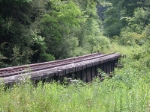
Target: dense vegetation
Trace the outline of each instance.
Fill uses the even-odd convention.
[[[150,111],[150,49],[149,51],[150,43],[150,1],[148,0],[83,0],[85,1],[77,0],[0,0],[0,65],[1,67],[46,61],[80,55],[93,52],[102,52],[106,53],[117,52],[127,56],[119,61],[124,66],[122,69],[116,68],[112,78],[106,77],[102,83],[97,77],[92,83],[86,84],[82,82],[76,85],[68,85],[70,86],[61,85],[56,82],[43,85],[41,83],[35,88],[30,82],[26,82],[26,84],[16,85],[12,88],[4,91],[2,85],[0,89],[0,111],[5,112],[19,112],[21,111],[34,112],[48,111],[57,112],[120,112],[124,111],[131,112],[146,112]],[[98,15],[97,12],[97,7],[98,9]]]
[[[5,67],[15,65],[19,65],[31,63],[47,61],[81,55],[84,54],[101,51],[102,53],[104,48],[108,48],[110,44],[108,37],[112,39],[115,37],[119,37],[120,44],[125,45],[131,45],[135,44],[142,45],[149,40],[149,32],[150,24],[149,26],[150,18],[150,4],[149,0],[128,0],[130,1],[120,0],[119,2],[116,0],[83,0],[85,1],[77,0],[13,0],[1,0],[0,3],[0,67]],[[98,16],[97,11],[97,6],[99,11],[100,16]]]
[[[0,3],[0,62],[0,66],[3,67],[8,66],[25,64],[39,62],[48,61],[56,59],[60,59],[90,53],[96,51],[95,48],[97,44],[102,42],[98,39],[101,37],[100,27],[101,23],[99,18],[97,14],[96,6],[99,1],[93,0],[92,1],[88,0],[83,1],[77,0],[37,0],[1,0]],[[106,37],[105,41],[109,43]],[[103,36],[102,39],[103,41]]]
[[[106,76],[104,81],[100,82],[99,78],[95,79],[92,83],[85,83],[81,82],[77,84],[67,86],[60,84],[56,82],[46,83],[43,85],[41,82],[36,88],[29,82],[24,83],[16,85],[12,88],[8,89],[5,92],[2,85],[0,88],[0,111],[3,112],[39,112],[43,111],[48,112],[52,111],[53,112],[123,112],[121,111],[130,112],[150,112],[150,73],[149,68],[146,67],[142,61],[135,59],[135,53],[139,53],[136,51],[139,49],[145,49],[138,46],[135,48],[131,46],[126,47],[122,46],[118,46],[116,43],[112,43],[110,51],[111,50],[118,52],[127,54],[127,57],[119,61],[125,66],[121,69],[116,68],[112,78]]]

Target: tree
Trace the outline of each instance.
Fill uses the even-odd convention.
[[[79,55],[86,53],[93,52],[95,44],[94,41],[97,40],[98,35],[102,33],[100,32],[101,22],[97,14],[96,6],[99,0],[83,0],[85,1],[77,0],[35,0],[1,0],[0,3],[0,60],[4,65],[8,66],[25,64],[29,63],[54,60],[55,58],[58,59]],[[76,53],[79,49],[80,53]],[[82,52],[84,49],[84,53]]]
[[[31,48],[34,42],[33,37],[37,32],[38,34],[38,22],[44,12],[44,7],[45,3],[40,0],[38,2],[27,0],[1,0],[0,3],[0,44],[3,44],[3,47],[0,48],[1,52],[5,58],[6,57],[8,58],[4,60],[4,63],[9,63],[9,65],[13,65],[20,64],[30,63],[30,59],[34,52]]]
[[[120,33],[122,29],[123,28],[128,25],[129,22],[128,19],[134,17],[135,15],[135,10],[139,8],[141,8],[145,10],[147,10],[150,5],[150,4],[149,0],[119,0],[121,1],[115,0],[106,0],[106,2],[110,2],[111,4],[107,9],[105,13],[104,26],[104,34],[107,36],[112,37],[116,35],[120,35]]]
[[[63,43],[64,41],[66,43],[65,46],[69,45],[69,42],[67,43],[65,41],[65,40],[75,36],[74,33],[75,30],[79,28],[80,28],[80,22],[81,24],[84,20],[83,16],[82,18],[82,13],[79,7],[72,1],[67,1],[55,0],[51,0],[48,6],[47,5],[48,10],[46,14],[44,16],[41,22],[41,34],[44,38],[45,36],[45,40],[48,47],[48,53],[53,54],[57,59],[60,57],[64,58],[69,56],[67,55],[64,57],[62,57],[62,50],[60,50],[60,46],[64,45]],[[66,53],[70,51],[65,52]]]

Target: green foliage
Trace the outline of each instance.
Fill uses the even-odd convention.
[[[140,1],[142,0],[134,0],[130,1],[120,0],[121,1],[115,0],[106,0],[106,3],[109,2],[112,4],[108,6],[107,5],[107,10],[103,13],[105,13],[105,18],[103,24],[104,22],[104,34],[107,36],[112,37],[117,35],[118,36],[119,36],[121,31],[127,26],[130,26],[130,32],[132,29],[132,31],[140,34],[145,26],[148,25],[149,21],[149,14],[150,16],[149,9],[149,4],[150,4],[148,0]]]
[[[21,3],[24,2],[31,2],[33,0],[14,0]]]
[[[150,19],[149,21],[150,12],[149,8],[146,6],[150,3],[146,0],[147,1],[139,1],[141,0],[135,1],[124,1],[122,0],[118,2],[117,0],[107,0],[107,2],[109,2],[113,5],[109,6],[108,6],[107,10],[103,13],[105,13],[105,18],[103,22],[104,26],[104,35],[108,36],[109,37],[113,37],[118,36],[119,38],[117,39],[120,45],[128,45],[132,46],[139,45],[143,45],[147,43],[149,36],[149,27]],[[132,7],[133,6],[135,7]]]
[[[82,55],[88,54],[92,53],[88,50],[90,49],[86,49],[90,46],[87,45],[86,47],[86,45],[82,47],[79,46],[74,49],[70,54],[72,57],[81,56]]]
[[[60,0],[54,1],[51,0],[50,2],[50,6],[47,7],[49,7],[51,11],[47,11],[49,12],[45,14],[41,21],[41,26],[42,24],[41,31],[42,34],[45,38],[46,44],[48,48],[48,50],[47,48],[48,53],[53,54],[57,59],[60,58],[64,58],[69,57],[71,50],[73,50],[76,45],[74,46],[70,46],[75,44],[78,42],[73,42],[73,38],[71,37],[74,37],[76,32],[73,31],[80,27],[80,23],[84,21],[84,19],[82,16],[82,12],[76,4],[72,1],[65,2]],[[77,39],[75,38],[74,38],[75,40]]]
[[[3,59],[4,60],[8,58],[5,57],[0,53],[0,67],[4,67]]]
[[[33,35],[37,35],[35,34],[40,32],[34,32],[39,30],[37,29],[39,23],[37,23],[38,19],[40,18],[42,13],[44,13],[43,7],[44,2],[42,2],[39,6],[39,1],[35,3],[35,1],[30,2],[27,0],[23,0],[11,1],[5,0],[7,1],[1,1],[0,4],[1,8],[0,6],[0,24],[1,22],[0,29],[1,27],[0,34],[0,44],[5,43],[0,49],[3,56],[7,57],[7,59],[3,61],[6,64],[14,65],[30,63],[31,62],[30,59],[34,53],[35,51],[32,50],[31,47],[32,46],[34,42]]]
[[[149,9],[145,8],[147,9],[140,8],[136,8],[138,9],[135,9],[134,14],[132,18],[128,19],[130,28],[132,29],[129,29],[138,33],[142,33],[143,30],[150,21],[149,18],[150,16]]]
[[[111,8],[107,8],[107,10],[105,12],[105,16],[106,16],[103,23],[104,25],[104,35],[109,36],[107,37],[112,37],[116,35],[119,35],[122,27],[123,25],[121,18],[120,10],[117,9],[119,8],[114,7],[116,8],[112,7],[109,7]]]
[[[144,35],[149,39],[150,35],[149,28],[150,30],[150,24],[148,24],[145,28],[143,32],[141,33]]]
[[[150,73],[148,68],[143,66],[139,61],[135,60],[128,56],[129,57],[121,60],[124,65],[123,69],[115,69],[115,71],[112,78],[106,78],[108,74],[102,73],[106,79],[101,82],[98,78],[94,79],[92,83],[85,83],[73,85],[67,85],[69,86],[61,85],[57,82],[45,83],[43,86],[42,82],[38,83],[37,87],[35,87],[28,81],[24,83],[16,85],[10,89],[4,90],[2,85],[0,88],[0,93],[1,97],[0,104],[0,111],[4,111],[9,112],[7,111],[18,112],[22,111],[37,112],[45,111],[78,112],[76,111],[83,112],[100,112],[98,111],[105,112],[110,112],[134,111],[134,112],[138,111],[142,112],[149,111],[150,85]],[[118,51],[122,47],[118,47]],[[128,52],[131,53],[129,48]]]
[[[59,46],[54,50],[57,50],[57,55],[55,52],[56,56],[59,56],[59,59],[63,59],[63,58],[75,56],[72,54],[78,45],[78,38],[74,37],[65,37],[67,38],[63,38],[59,44]]]
[[[106,37],[113,37],[117,35],[119,37],[117,40],[121,45],[132,46],[143,46],[148,49],[149,37],[150,36],[149,31],[150,15],[149,4],[150,4],[149,0],[143,0],[145,1],[137,0],[128,1],[122,0],[83,0],[85,1],[77,0],[43,0],[14,0],[0,0],[0,30],[0,59],[1,65],[7,66],[18,65],[37,62],[54,60],[55,59],[60,59],[69,57],[76,56],[88,53],[99,52],[106,52],[112,49],[110,44],[110,40]],[[99,3],[107,9],[104,13],[105,17],[103,21],[99,19],[96,8]],[[148,57],[150,51],[144,50],[144,55],[136,52],[134,58],[139,60],[144,56]],[[146,58],[145,61],[146,64]]]
[[[103,52],[107,49],[110,48],[110,41],[107,37],[103,36],[98,36],[96,37],[92,40],[89,42],[94,53],[95,52]]]
[[[146,65],[149,69],[150,67],[150,58],[149,58],[145,61],[146,63]]]
[[[41,53],[40,55],[39,62],[42,62],[55,60],[55,57],[53,55],[45,53]]]
[[[92,35],[86,35],[84,40],[82,46],[80,46],[79,41],[79,37],[71,31],[71,33],[64,34],[59,43],[56,47],[57,53],[58,58],[62,58],[70,56],[77,56],[83,54],[100,50],[108,53],[113,52],[118,52],[127,57],[121,59],[120,63],[124,64],[122,69],[116,68],[113,73],[113,78],[108,78],[104,72],[100,71],[105,78],[105,79],[102,83],[99,78],[95,79],[90,83],[85,83],[67,86],[61,85],[56,82],[42,84],[40,82],[36,88],[28,82],[27,84],[23,83],[18,85],[16,85],[12,88],[5,91],[3,90],[3,86],[0,87],[0,94],[1,98],[0,103],[0,111],[7,111],[18,112],[22,111],[37,112],[45,111],[72,112],[111,112],[121,112],[125,111],[134,112],[140,112],[149,111],[150,87],[150,73],[149,69],[150,65],[150,58],[149,60],[150,53],[149,46],[150,48],[149,39],[149,24],[144,27],[142,33],[139,33],[135,31],[129,31],[130,28],[126,28],[122,31],[120,36],[112,38],[111,43],[108,37],[102,36],[100,31],[98,31],[98,26],[96,21],[89,22],[90,18],[87,23],[81,26],[82,31]],[[49,49],[47,45],[46,37],[38,35],[38,32],[34,32],[31,37],[33,38],[32,43],[33,43],[31,47],[33,51],[34,58],[36,57],[34,54],[38,54],[40,56],[34,61],[46,61],[54,59],[53,55],[48,53],[47,49]],[[16,44],[12,49],[12,51],[14,63],[20,63],[22,57],[21,48]],[[83,27],[85,25],[91,25],[91,32]],[[4,50],[7,43],[3,43],[0,47]],[[4,61],[5,60],[3,55],[0,55],[0,60]],[[144,40],[144,43],[140,44],[138,40]],[[92,30],[93,26],[97,31]],[[78,32],[76,27],[74,31]],[[93,46],[93,51],[91,50]]]
[[[96,6],[99,0],[87,0],[83,1],[75,0],[76,1],[68,0],[64,1],[60,0],[37,0],[39,1],[33,0],[1,0],[0,3],[0,44],[6,43],[0,49],[3,57],[7,57],[4,59],[2,59],[3,64],[5,65],[9,64],[9,66],[16,65],[39,62],[44,61],[48,61],[56,59],[60,59],[69,57],[79,55],[85,54],[91,52],[95,52],[91,46],[95,46],[97,45],[93,45],[99,43],[94,43],[91,45],[92,38],[96,38],[103,33],[100,34],[101,23],[98,17],[97,13]],[[88,49],[86,46],[90,46]]]
[[[145,39],[145,35],[139,34],[135,32],[131,32],[123,31],[125,32],[122,31],[120,36],[122,37],[119,39],[119,43],[122,45],[132,45],[136,44],[140,45],[144,44],[146,40]]]

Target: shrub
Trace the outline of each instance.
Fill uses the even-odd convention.
[[[55,60],[55,57],[53,55],[45,53],[41,53],[43,54],[40,54],[40,59],[39,60],[40,62],[49,61]]]
[[[125,31],[121,32],[121,37],[120,35],[119,43],[122,45],[130,45],[130,46],[135,44],[139,45],[143,45],[145,42],[145,35],[139,34],[135,32],[128,32]]]
[[[98,52],[96,51],[100,52],[104,52],[106,49],[110,48],[110,39],[104,36],[99,36],[101,37],[96,37],[94,40],[95,43],[94,48],[94,52]]]

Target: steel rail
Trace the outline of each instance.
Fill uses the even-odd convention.
[[[75,68],[79,66],[84,66],[89,67],[94,65],[94,63],[97,63],[97,65],[101,63],[101,64],[104,63],[111,61],[113,61],[119,58],[120,56],[121,55],[117,53],[114,53],[110,54],[103,55],[100,57],[96,56],[98,57],[87,58],[89,59],[83,59],[82,61],[78,60],[79,61],[74,61],[74,63],[62,64],[61,64],[57,66],[44,69],[36,71],[33,71],[21,74],[14,75],[7,77],[1,77],[0,79],[2,79],[3,80],[5,84],[9,84],[23,80],[28,77],[32,79],[43,79],[45,76],[45,78],[48,77],[53,77],[56,72],[58,75],[61,74],[61,71],[65,71],[69,68],[70,69]]]
[[[76,61],[80,61],[93,58],[97,56],[99,57],[100,56],[104,56],[104,54],[98,53],[93,53],[95,54],[86,55],[77,57],[69,58],[66,59],[53,61],[40,63],[25,65],[19,66],[9,67],[0,69],[0,77],[7,77],[9,76],[21,74],[33,71],[36,71],[48,68],[57,67],[55,66],[63,65],[71,63],[74,63]]]

